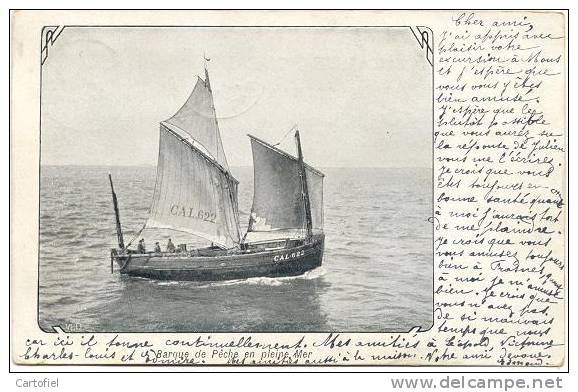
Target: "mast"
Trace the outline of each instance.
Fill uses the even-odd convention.
[[[205,51],[203,54],[204,62],[205,80],[206,85],[210,93],[211,92],[212,94],[212,90],[210,84],[208,71],[207,67],[207,63],[210,62],[210,58],[207,58]]]
[[[307,181],[305,164],[304,164],[299,132],[297,129],[295,134],[298,156],[298,161],[299,175],[301,182],[302,191],[302,195],[305,213],[306,233],[306,238],[308,242],[311,239],[312,235],[312,221],[311,210],[308,187]]]
[[[211,88],[209,76],[207,67],[205,62],[204,72],[205,70],[205,81],[207,88],[212,95],[212,90]],[[214,110],[214,105],[213,108]]]
[[[118,244],[120,249],[124,249],[124,243],[122,230],[119,213],[117,198],[114,188],[112,180],[111,173],[108,173],[109,180],[111,188],[112,193],[113,205],[115,214],[116,226]]]
[[[216,150],[218,154],[219,149],[219,145],[222,141],[221,140],[219,127],[213,95],[207,65],[210,60],[204,53],[204,61],[205,83],[210,95],[210,104],[215,122],[216,130],[216,138],[217,136],[216,145]],[[232,188],[229,186],[229,197],[231,202],[234,209],[234,218],[238,227],[240,221],[238,209],[236,197]],[[239,182],[232,176],[227,167],[226,172],[226,176],[237,183]],[[224,161],[227,162],[225,155]],[[244,240],[241,240],[238,246],[240,246],[240,243]],[[217,155],[217,159],[219,158]]]

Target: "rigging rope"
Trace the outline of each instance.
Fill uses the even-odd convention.
[[[289,134],[291,132],[297,129],[298,128],[297,124],[294,124],[291,129],[289,129],[278,143],[274,144],[273,145],[273,146],[277,146],[283,142]]]
[[[138,237],[139,237],[143,230],[145,229],[147,222],[145,222],[145,223],[142,227],[128,243],[125,247],[127,249],[128,249],[134,240]]]

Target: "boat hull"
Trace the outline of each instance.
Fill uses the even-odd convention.
[[[197,256],[173,254],[159,254],[151,253],[143,254],[113,255],[114,260],[120,268],[122,274],[158,280],[201,281],[217,281],[243,279],[255,277],[273,277],[296,276],[301,275],[308,271],[321,266],[322,262],[324,246],[324,235],[316,235],[312,242],[282,249],[270,249],[243,251],[231,254],[212,256]]]

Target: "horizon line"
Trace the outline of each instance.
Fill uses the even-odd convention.
[[[153,168],[158,166],[157,165],[151,164],[123,164],[119,165],[109,164],[42,164],[41,162],[40,167],[128,167],[132,168],[145,167],[149,167]],[[318,166],[316,167],[327,169],[433,169],[433,165],[431,166]],[[229,168],[252,168],[255,166],[241,165],[233,165]]]

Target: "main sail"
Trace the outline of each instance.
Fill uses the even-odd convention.
[[[299,162],[296,158],[273,146],[250,135],[252,148],[254,167],[254,195],[249,228],[248,232],[265,232],[296,229],[305,229],[306,223],[301,181],[299,173]],[[312,229],[323,230],[323,182],[324,174],[310,166],[305,165],[312,220]]]
[[[212,104],[212,95],[207,75],[207,83],[199,78],[193,92],[183,107],[170,119],[160,124],[160,137],[156,184],[148,220],[146,226],[150,228],[163,228],[187,232],[206,239],[225,248],[231,248],[240,244],[240,234],[238,212],[237,182],[229,172]]]
[[[224,169],[229,170],[219,130],[208,73],[206,73],[206,81],[197,76],[197,82],[192,92],[185,103],[172,117],[165,121],[171,128],[175,126],[177,131],[186,133],[189,136],[213,157]]]

